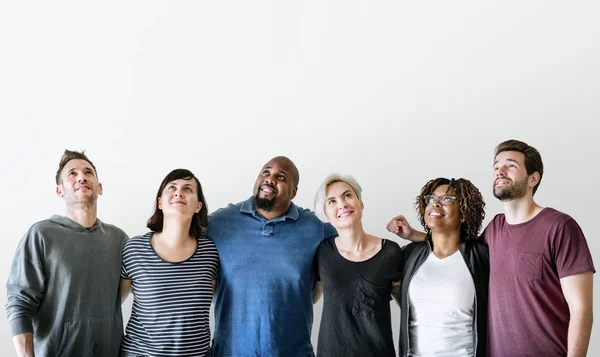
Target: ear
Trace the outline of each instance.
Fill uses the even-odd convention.
[[[364,204],[361,198],[360,201],[360,206],[361,210],[364,210]]]
[[[294,188],[292,192],[291,199],[294,199],[297,193],[298,188],[297,186],[295,187]]]
[[[56,186],[56,193],[59,197],[63,198],[64,197],[64,193],[62,187],[62,185],[60,184]]]
[[[98,194],[101,195],[103,194],[103,188],[101,183],[98,183]]]
[[[200,211],[201,209],[203,205],[202,206],[202,202],[198,202],[197,207],[195,211],[195,213],[201,212]]]
[[[528,176],[528,187],[534,188],[539,182],[540,181],[540,177],[539,172],[537,172],[537,171]]]
[[[161,197],[158,197],[157,204],[158,209],[161,210],[162,210],[162,206]]]

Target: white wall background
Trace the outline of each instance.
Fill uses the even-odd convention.
[[[288,155],[302,171],[296,204],[311,207],[313,195],[322,178],[334,171],[353,174],[364,188],[364,225],[370,233],[395,240],[384,228],[390,217],[403,212],[417,225],[413,199],[426,181],[437,176],[470,178],[482,191],[488,204],[486,223],[503,208],[491,193],[492,153],[497,142],[515,137],[540,149],[547,171],[536,197],[539,204],[555,207],[573,216],[583,228],[598,268],[600,261],[598,217],[598,119],[600,112],[600,3],[593,1],[414,2],[382,1],[149,1],[102,3],[52,1],[35,3],[0,0],[0,181],[3,203],[0,207],[3,231],[0,243],[0,282],[5,283],[17,242],[31,224],[63,210],[63,203],[54,193],[54,174],[63,149],[85,149],[96,165],[105,191],[99,202],[99,218],[122,227],[129,235],[143,234],[160,180],[171,170],[182,166],[195,172],[203,184],[211,213],[217,208],[249,197],[260,166],[274,155]],[[0,355],[14,355],[4,312],[0,316]],[[600,355],[600,328],[593,330],[589,356]],[[596,276],[595,309],[600,309],[600,288]],[[320,319],[321,304],[316,307],[314,342]],[[394,331],[398,330],[399,310],[394,308]]]

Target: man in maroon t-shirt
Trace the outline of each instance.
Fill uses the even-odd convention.
[[[540,356],[586,356],[592,326],[593,278],[594,268],[591,255],[584,236],[578,224],[569,216],[551,208],[543,208],[534,202],[533,197],[542,179],[543,165],[539,151],[525,143],[515,140],[510,140],[499,144],[495,151],[493,179],[493,195],[504,203],[504,214],[498,214],[483,231],[482,238],[489,245],[490,259],[490,273],[488,311],[488,355],[493,357]],[[413,230],[403,216],[397,216],[388,225],[387,229],[405,239],[424,240],[424,233]]]

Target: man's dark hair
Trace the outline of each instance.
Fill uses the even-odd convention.
[[[425,196],[433,194],[436,188],[443,185],[449,185],[448,190],[454,190],[453,194],[457,199],[460,206],[460,210],[463,221],[460,226],[461,234],[461,241],[463,242],[467,240],[476,239],[482,227],[482,223],[485,217],[485,203],[479,190],[468,180],[461,178],[457,179],[437,178],[426,183],[421,190],[420,194],[416,198],[415,204],[419,219],[429,237],[431,234],[431,229],[425,224],[425,209],[427,205],[424,200]]]
[[[171,182],[180,179],[188,180],[192,179],[196,182],[197,188],[197,200],[203,204],[199,212],[193,215],[189,233],[191,237],[199,238],[203,236],[207,228],[208,222],[208,208],[203,193],[202,187],[198,179],[191,171],[184,169],[175,169],[164,178],[159,188],[155,198],[155,209],[154,213],[147,222],[147,227],[154,232],[162,232],[163,228],[164,218],[163,211],[158,206],[158,198],[161,197],[164,188]]]
[[[91,161],[85,154],[85,149],[80,152],[76,151],[71,151],[66,148],[60,160],[59,165],[58,170],[57,170],[55,179],[58,186],[61,182],[61,178],[60,176],[63,169],[69,161],[76,159],[84,160],[89,163],[92,167],[97,178],[97,171],[95,165]]]
[[[533,195],[536,192],[541,182],[543,175],[543,164],[541,156],[538,150],[531,146],[523,142],[517,140],[511,139],[498,144],[495,149],[494,160],[499,153],[507,151],[514,151],[522,153],[525,158],[524,163],[527,174],[530,175],[535,172],[539,172],[539,181],[533,189]]]

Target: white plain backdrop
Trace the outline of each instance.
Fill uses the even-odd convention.
[[[0,208],[3,232],[0,244],[0,283],[5,284],[13,255],[20,238],[34,222],[64,211],[64,204],[55,194],[54,175],[63,149],[84,149],[98,169],[104,192],[99,201],[99,217],[124,229],[130,236],[143,233],[153,207],[153,198],[163,177],[172,169],[182,167],[192,170],[201,180],[210,211],[248,198],[261,165],[275,155],[287,155],[298,165],[301,175],[296,204],[310,208],[315,190],[329,172],[353,174],[364,188],[364,226],[368,233],[399,241],[385,230],[386,223],[396,214],[404,214],[417,226],[413,200],[426,180],[440,176],[469,178],[481,190],[487,203],[485,225],[503,207],[491,194],[493,148],[498,142],[512,138],[523,140],[541,150],[546,172],[536,197],[538,204],[554,207],[573,216],[582,227],[598,268],[600,261],[598,214],[598,119],[600,115],[600,3],[596,1],[409,2],[387,1],[151,1],[90,3],[75,1],[28,2],[0,0],[0,184],[4,201]],[[14,355],[4,312],[0,316],[0,356]],[[600,356],[600,328],[593,329],[589,356]],[[315,306],[313,337],[315,347],[322,303]],[[600,309],[600,283],[595,276],[595,306]],[[393,325],[397,342],[399,311],[394,304]],[[129,315],[131,299],[123,310]]]

